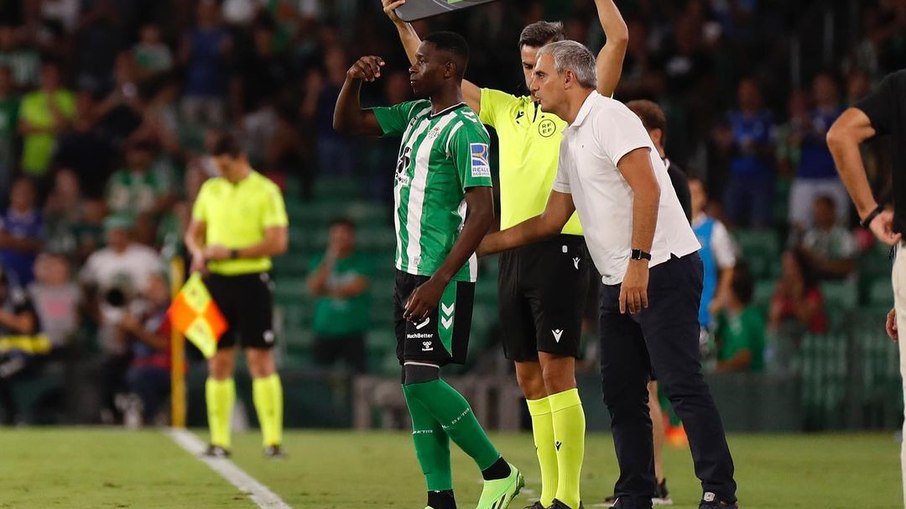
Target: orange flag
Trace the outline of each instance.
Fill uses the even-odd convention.
[[[175,298],[167,312],[173,326],[182,333],[199,349],[206,358],[211,358],[217,350],[217,344],[221,336],[227,329],[228,325],[221,312],[212,298],[201,277],[198,273],[193,273]]]

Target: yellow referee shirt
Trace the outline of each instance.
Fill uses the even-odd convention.
[[[497,129],[500,146],[500,181],[501,229],[506,229],[537,215],[544,211],[557,172],[561,138],[567,123],[555,115],[543,112],[532,100],[530,96],[519,97],[492,89],[481,89],[480,121]],[[562,230],[563,234],[580,235],[584,234],[575,212]]]
[[[192,214],[194,219],[205,224],[205,245],[222,245],[230,249],[240,249],[262,242],[266,229],[272,227],[284,227],[288,225],[288,219],[282,195],[276,184],[253,170],[250,175],[235,185],[222,177],[212,178],[204,183],[194,204]],[[270,271],[272,264],[269,257],[208,261],[208,269],[213,273],[224,275],[237,275]]]

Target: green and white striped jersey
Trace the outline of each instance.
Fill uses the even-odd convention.
[[[463,226],[466,215],[465,191],[471,187],[491,187],[492,183],[488,157],[489,135],[474,111],[464,104],[459,104],[432,115],[431,101],[419,100],[373,110],[385,136],[403,135],[395,175],[394,195],[395,201],[395,226],[397,235],[396,268],[412,275],[432,276],[442,264],[451,250]],[[473,282],[477,280],[477,260],[474,254],[456,275],[453,280]]]

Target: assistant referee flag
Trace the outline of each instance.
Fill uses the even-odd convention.
[[[211,358],[217,350],[217,344],[221,336],[227,329],[227,323],[219,308],[213,300],[199,273],[193,273],[176,297],[167,312],[170,320],[174,327],[182,333],[199,349],[206,358]]]

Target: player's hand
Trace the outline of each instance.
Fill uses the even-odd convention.
[[[404,23],[398,16],[394,10],[398,8],[405,4],[407,0],[382,0],[382,5],[384,11],[393,23],[399,24]]]
[[[896,310],[894,307],[887,315],[885,328],[888,335],[893,342],[898,342],[898,334],[897,319]]]
[[[222,245],[211,245],[205,247],[204,252],[204,258],[207,260],[212,260],[217,261],[229,259],[230,255],[230,250]]]
[[[869,225],[871,230],[878,239],[888,245],[894,245],[898,243],[902,240],[902,234],[893,232],[893,223],[894,215],[892,211],[888,210],[884,210],[875,217]]]
[[[351,79],[358,79],[373,82],[381,76],[381,68],[386,64],[382,58],[375,56],[364,56],[354,63],[347,72],[347,77]]]
[[[403,317],[410,321],[422,321],[432,311],[436,308],[441,298],[446,285],[443,281],[436,279],[433,277],[415,289],[409,298],[405,306]]]
[[[649,276],[649,271],[648,262],[644,260],[630,260],[627,270],[622,283],[619,299],[619,306],[621,314],[625,314],[627,311],[632,314],[637,313],[648,307],[648,300],[647,291]]]

